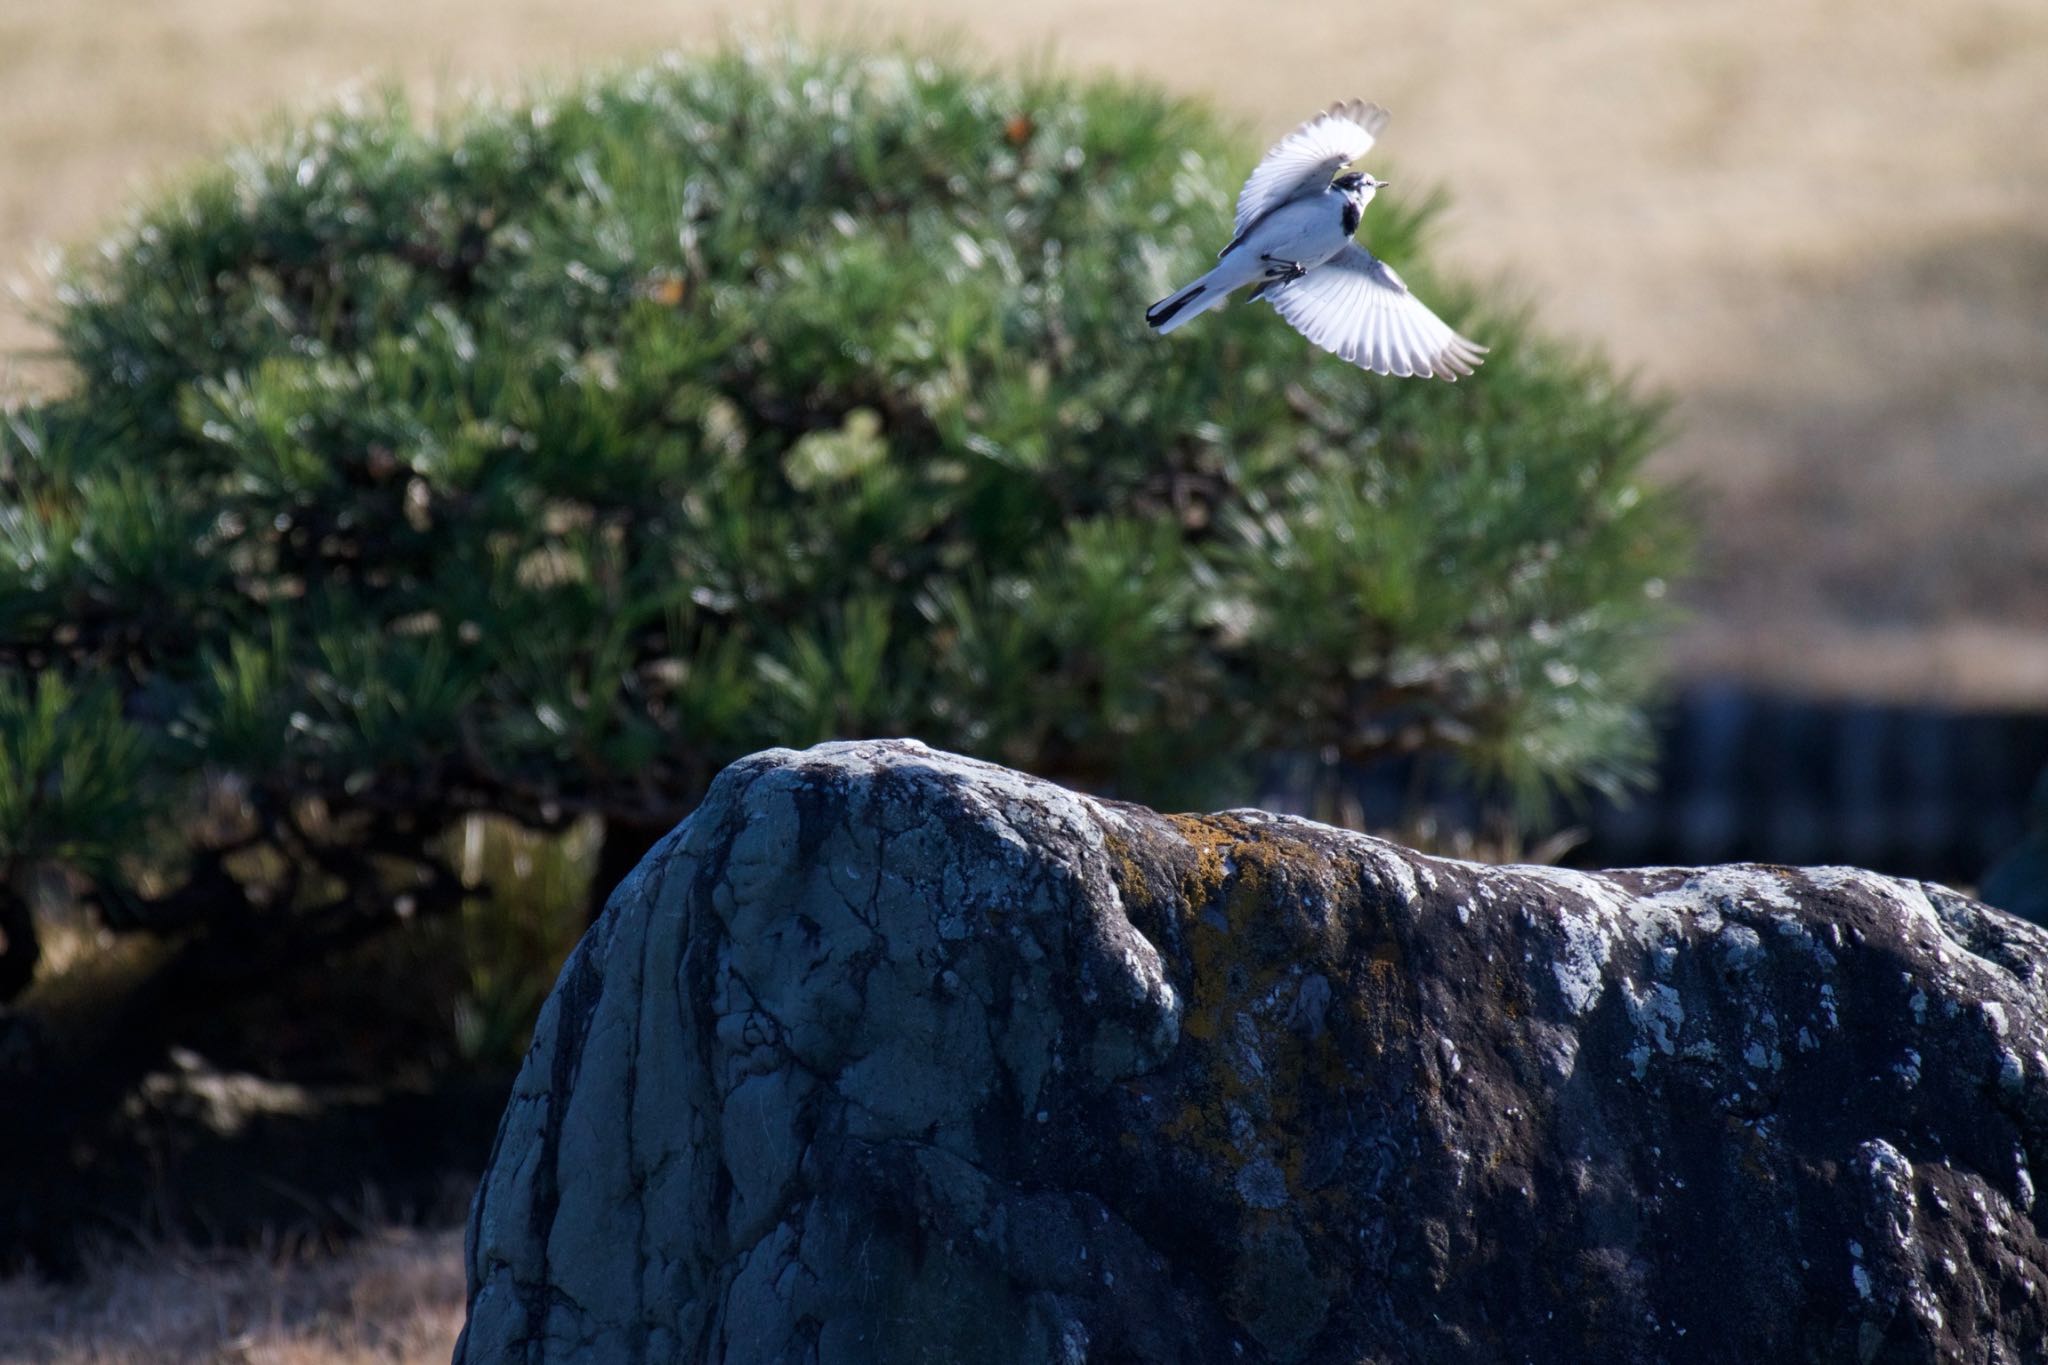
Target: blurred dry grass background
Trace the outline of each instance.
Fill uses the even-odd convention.
[[[396,1231],[378,1234],[339,1256],[292,1255],[282,1248],[259,1254],[204,1255],[167,1249],[143,1262],[131,1256],[110,1262],[85,1286],[59,1287],[26,1279],[0,1281],[0,1360],[56,1365],[199,1365],[203,1362],[233,1362],[237,1365],[344,1365],[345,1361],[416,1365],[447,1361],[462,1322],[464,1302],[460,1231],[416,1235]]]
[[[2034,0],[1915,0],[1876,9],[1835,0],[1681,6],[1654,0],[1534,0],[1382,10],[1323,0],[1274,9],[1215,0],[1049,0],[1034,6],[892,0],[857,8],[822,0],[787,0],[777,19],[808,32],[889,33],[1142,76],[1216,99],[1263,139],[1327,99],[1363,93],[1397,111],[1387,151],[1407,189],[1438,183],[1454,192],[1447,254],[1475,271],[1512,273],[1555,327],[1600,343],[1681,400],[1665,471],[1694,481],[1714,519],[1694,624],[1679,643],[1680,669],[1819,691],[1974,704],[2048,705],[2048,449],[2048,139],[2048,9]],[[348,80],[394,78],[429,100],[484,83],[715,39],[734,11],[686,0],[369,0],[326,8],[264,0],[0,0],[0,277],[26,279],[27,299],[0,308],[0,351],[33,350],[38,247],[85,240],[141,190],[284,108],[319,104]],[[50,375],[16,359],[16,382]]]

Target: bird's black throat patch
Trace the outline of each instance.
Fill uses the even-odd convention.
[[[1356,198],[1346,194],[1342,211],[1342,222],[1344,234],[1347,238],[1353,235],[1358,228],[1362,215],[1361,206]]]

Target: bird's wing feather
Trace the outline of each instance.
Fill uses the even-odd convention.
[[[1438,377],[1451,381],[1474,371],[1487,349],[1457,334],[1412,294],[1392,268],[1352,242],[1324,264],[1301,277],[1266,289],[1263,295],[1286,320],[1314,344],[1364,368],[1385,375]]]
[[[1341,167],[1365,155],[1391,116],[1378,105],[1355,100],[1341,103],[1299,126],[1270,149],[1245,182],[1237,203],[1235,230],[1239,235],[1266,213],[1310,190],[1323,190]]]

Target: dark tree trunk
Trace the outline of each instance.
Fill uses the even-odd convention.
[[[673,824],[612,818],[605,821],[588,896],[587,919],[593,923],[602,912],[612,892],[637,866],[652,846],[673,828]]]
[[[41,951],[30,904],[11,884],[0,880],[0,1003],[10,1002],[22,994],[32,982],[40,957]]]

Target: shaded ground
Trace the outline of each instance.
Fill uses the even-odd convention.
[[[72,1276],[91,1267],[97,1248],[196,1244],[249,1246],[282,1236],[304,1244],[340,1241],[367,1225],[442,1226],[462,1218],[538,1005],[582,926],[588,831],[546,841],[495,821],[471,823],[461,846],[464,877],[494,887],[453,919],[421,919],[346,952],[297,963],[240,953],[231,940],[102,935],[70,911],[46,915],[44,967],[31,991],[0,1017],[0,1169],[11,1182],[0,1202],[0,1274],[25,1265]]]

